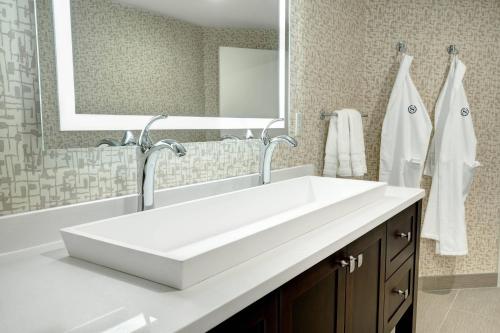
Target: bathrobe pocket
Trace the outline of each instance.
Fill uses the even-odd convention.
[[[422,171],[422,164],[420,159],[412,159],[404,161],[403,173],[404,185],[406,187],[410,187],[419,188],[421,179]]]
[[[475,173],[480,164],[478,161],[473,161],[475,162],[471,163],[464,162],[463,179],[463,192],[464,202],[470,190],[474,176]]]

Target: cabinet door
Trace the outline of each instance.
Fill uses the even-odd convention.
[[[278,333],[278,292],[272,292],[272,293],[259,300],[208,332],[215,333]]]
[[[345,328],[347,333],[369,333],[382,332],[383,328],[383,306],[385,266],[385,229],[386,225],[384,224],[352,243],[347,247],[348,261],[350,257],[350,264],[346,279],[346,319]]]
[[[294,332],[323,333],[344,332],[345,302],[345,284],[346,268],[341,265],[340,260],[343,256],[338,255],[334,255],[321,262],[287,283],[281,288],[280,305],[280,315],[281,332],[285,333]]]

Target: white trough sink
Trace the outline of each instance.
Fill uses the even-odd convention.
[[[331,221],[348,214],[382,197],[386,187],[385,183],[307,176],[187,202],[143,212],[113,218],[62,229],[61,233],[67,249],[71,256],[105,266],[179,289],[188,287]]]

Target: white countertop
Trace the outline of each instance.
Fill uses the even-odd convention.
[[[389,187],[384,197],[357,211],[327,224],[193,286],[184,290],[177,290],[120,272],[69,257],[61,241],[37,248],[0,256],[0,332],[144,332],[203,332],[215,326],[307,269],[345,246],[420,199],[424,196],[424,190]]]

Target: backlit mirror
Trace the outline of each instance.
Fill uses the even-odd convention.
[[[158,114],[168,114],[169,118],[156,123],[154,128],[160,130],[158,136],[172,138],[183,142],[214,141],[231,134],[243,139],[252,133],[257,137],[264,126],[272,119],[285,118],[284,122],[275,123],[274,128],[286,131],[288,108],[288,13],[286,0],[201,0],[197,1],[175,0],[37,0],[37,27],[43,136],[45,148],[95,147],[101,139],[106,138],[119,142],[124,132],[129,129],[135,136],[151,117]]]

